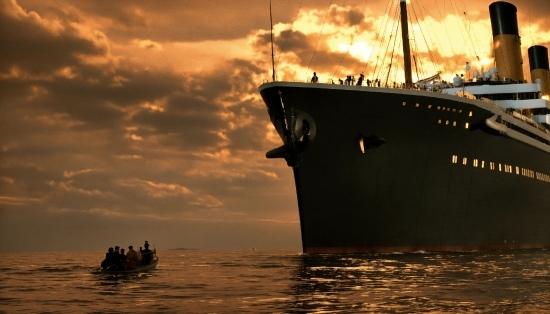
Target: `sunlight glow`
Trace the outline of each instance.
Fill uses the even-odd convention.
[[[131,139],[135,141],[143,141],[143,138],[140,136],[134,134],[130,134],[132,135],[127,136]]]
[[[481,65],[484,66],[490,65],[494,63],[494,59],[493,58],[485,57],[481,59],[480,62]]]
[[[167,99],[165,96],[163,99],[157,100],[153,102],[145,102],[141,104],[141,107],[145,109],[150,109],[148,110],[155,111],[164,112],[167,101]]]
[[[372,53],[373,49],[373,47],[368,45],[367,42],[361,41],[360,41],[350,45],[343,43],[338,44],[338,50],[343,53],[347,53],[349,49],[349,54],[357,59],[362,62],[366,62],[369,58],[369,57]]]

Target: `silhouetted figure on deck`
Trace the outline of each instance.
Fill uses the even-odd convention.
[[[357,82],[357,86],[362,86],[362,83],[364,79],[364,75],[362,74],[360,74],[360,76]]]
[[[371,82],[368,78],[366,81],[367,86],[370,87],[371,86]]]
[[[153,252],[149,249],[149,245],[147,241],[146,240],[144,245],[145,249],[141,252],[142,257],[141,264],[143,265],[147,265],[151,262],[152,258],[152,254]]]
[[[337,80],[339,80],[339,84],[342,85],[344,84],[344,81],[340,79]]]
[[[316,71],[315,73],[314,71],[313,76],[311,80],[311,83],[316,83],[318,82],[318,78],[316,74]]]
[[[116,264],[118,259],[118,258],[115,254],[114,250],[111,246],[106,254],[106,255],[105,259],[101,262],[101,266],[104,270],[109,268]]]

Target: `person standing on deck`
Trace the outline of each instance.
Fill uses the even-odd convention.
[[[362,83],[364,79],[364,75],[361,73],[359,78],[357,82],[357,86],[362,86]]]
[[[318,78],[316,74],[316,71],[315,73],[314,71],[313,76],[311,80],[311,83],[316,83],[318,82]]]

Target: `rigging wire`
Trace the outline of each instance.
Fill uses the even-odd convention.
[[[393,48],[392,50],[388,68],[387,71],[387,75],[385,71],[383,76],[386,76],[385,86],[386,85],[387,87],[387,82],[389,75],[390,69],[391,71],[394,55],[395,49],[395,45],[397,41],[397,35],[399,28],[400,23],[400,19],[397,19],[398,11],[399,13],[399,8],[398,8],[394,17],[396,18],[397,23],[395,23],[395,31],[392,32],[388,45],[384,54],[384,61],[390,47],[391,41],[391,37],[393,37]]]
[[[460,15],[460,10],[458,6],[454,0],[451,0],[451,5],[453,9],[455,16],[457,16],[462,23],[459,25],[462,26],[461,30],[461,34],[464,40],[465,44],[465,49],[466,47],[470,51],[470,55],[476,56],[475,48],[473,46],[467,35],[465,37],[464,32],[462,29],[463,28],[465,29],[466,33],[468,33],[466,20],[462,13]]]
[[[448,27],[444,27],[445,30],[447,35],[447,38],[451,47],[452,55],[455,56],[454,64],[454,68],[456,69],[460,56],[457,54],[453,44],[453,41],[450,39],[452,38],[450,34],[449,33],[449,29]],[[445,2],[443,2],[443,14],[440,9],[437,0],[435,3],[438,11],[441,16],[443,22],[445,19]]]
[[[296,21],[302,6],[303,2],[303,0],[302,0],[299,7],[297,12],[291,25],[289,31],[286,35],[284,39],[283,45],[280,52],[279,53],[278,58],[276,64],[277,67],[279,63],[279,62],[283,52],[284,52],[286,46],[287,40],[293,28],[293,26]]]
[[[430,29],[435,39],[435,42],[439,43],[441,42],[435,30],[435,28],[431,22],[432,19],[428,18],[425,18],[423,22],[429,26],[427,26],[428,30],[428,36],[432,45],[433,46],[428,48],[431,49],[432,53],[435,52],[434,41],[431,36],[433,36],[429,33]],[[426,16],[430,16],[427,11],[424,5],[421,2],[421,6],[419,8],[420,15]],[[439,67],[440,61],[436,53],[434,58],[437,63],[437,71],[441,71],[441,68]]]
[[[345,55],[344,55],[340,62],[340,63],[336,70],[333,74],[330,79],[331,81],[332,83],[333,81],[333,79],[335,74],[339,67],[342,63],[343,59],[344,59]],[[341,7],[345,7],[346,0],[344,0],[341,6]],[[354,34],[353,36],[352,34],[350,45],[351,47],[351,44],[353,41]],[[349,52],[349,48],[348,46],[348,50]],[[356,29],[357,31],[357,28]]]
[[[316,46],[306,70],[306,80],[307,82],[309,69],[314,56],[317,50],[319,42],[323,32],[325,24],[326,24],[326,19],[330,10],[330,8],[332,4],[332,0],[331,0],[328,7],[327,12],[325,15],[325,16],[321,31],[318,38]]]
[[[391,7],[392,9],[394,1],[388,1],[388,4],[387,4],[385,13],[379,30],[376,34],[375,40],[375,44],[368,57],[362,72],[363,73],[365,72],[371,57],[373,53],[376,48],[376,46],[380,46],[378,50],[381,50],[382,43],[380,39],[379,41],[380,34],[384,33],[385,34],[387,26],[389,23],[389,12],[391,12]],[[378,66],[379,57],[377,57],[375,65],[375,68],[371,77],[373,79],[376,72],[376,70]],[[382,32],[382,28],[384,28],[384,32]]]
[[[390,17],[391,10],[393,9],[393,1],[391,1],[392,5],[386,15],[386,21],[384,27],[384,32],[382,38],[387,37],[386,33],[390,32],[389,33],[388,47],[386,47],[386,51],[382,55],[382,59],[380,62],[380,55],[378,54],[372,78],[378,80],[382,74],[380,69],[378,69],[379,63],[381,63],[380,68],[384,64],[384,60],[385,60],[389,45],[391,41],[393,32],[392,28],[394,24],[390,22],[396,20],[397,20],[396,16],[398,16],[399,6],[394,13],[394,19],[392,20]],[[379,51],[383,50],[382,45],[382,39],[378,40],[379,46]],[[366,67],[368,63],[364,66]],[[388,27],[390,30],[388,31]]]
[[[428,50],[428,53],[431,61],[435,66],[437,70],[438,72],[439,70],[438,61],[436,56],[434,56],[433,50],[428,41],[427,37],[424,33],[423,28],[419,26],[420,32]],[[412,11],[417,23],[420,26],[420,21],[417,15],[415,7],[411,4]],[[415,41],[415,46],[417,54],[418,55],[419,54],[419,50],[417,45],[417,41]],[[417,78],[420,79],[420,75],[419,74],[420,71],[417,67],[416,71],[417,75]],[[428,35],[429,37],[429,33],[427,33]],[[431,42],[431,37],[430,40]]]
[[[393,28],[390,33],[390,39],[388,40],[388,44],[386,47],[386,49],[382,55],[381,67],[385,62],[387,54],[393,37],[395,41],[395,36],[393,35],[394,31]],[[382,69],[379,69],[377,73],[376,70],[377,66],[378,68],[378,61],[379,59],[377,57],[376,62],[376,66],[373,75],[376,79],[377,81],[382,75],[383,77]],[[392,20],[398,20],[397,16],[399,15],[399,7],[396,7],[396,9],[394,13],[394,19]],[[382,49],[382,42],[380,42],[380,49]],[[399,25],[399,23],[395,23],[394,25]],[[388,18],[388,24],[390,19],[391,18]],[[397,34],[397,27],[395,33]]]
[[[393,67],[393,77],[394,87],[396,83],[397,82],[397,78],[399,67],[401,64],[399,61],[399,59],[397,59],[397,63],[396,66]],[[403,50],[403,43],[401,39],[399,42],[398,50],[401,51]],[[398,37],[397,35],[396,37]]]
[[[427,77],[427,74],[423,71],[424,67],[422,62],[422,58],[420,58],[419,52],[418,43],[415,39],[413,48],[416,53],[417,54],[413,54],[414,63],[417,77],[418,80],[422,80],[420,79],[423,78]],[[432,61],[431,59],[432,63],[434,63],[433,59]]]
[[[476,33],[472,31],[472,23],[468,15],[467,16],[467,11],[464,0],[460,0],[462,1],[462,5],[464,12],[465,19],[467,20],[468,24],[467,32],[468,31],[471,37],[472,35],[474,39],[474,41],[472,44],[474,51],[476,54],[476,56],[480,55],[477,52],[481,50],[479,46],[479,41],[477,40]],[[475,47],[474,45],[475,43]]]
[[[346,52],[343,56],[338,66],[333,74],[331,78],[331,80],[333,79],[344,60],[349,53],[349,52],[354,40],[354,37],[357,35],[358,25],[362,22],[363,18],[367,3],[368,0],[365,0],[365,3],[363,8],[362,13],[357,24],[355,26],[355,33],[353,34],[351,38],[350,43]]]

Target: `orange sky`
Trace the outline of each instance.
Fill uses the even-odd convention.
[[[280,145],[257,90],[262,81],[271,78],[269,34],[269,1],[143,1],[86,1],[0,0],[0,52],[0,120],[0,251],[102,250],[114,245],[137,245],[146,239],[160,248],[184,247],[209,249],[260,248],[300,248],[298,214],[292,172],[283,161],[265,159],[265,152]],[[322,82],[364,72],[369,77],[384,75],[384,65],[376,66],[377,49],[388,1],[376,0],[334,1],[328,12],[330,1],[304,0],[299,12],[300,1],[273,0],[273,10],[278,78],[290,80],[305,80],[316,70]],[[489,1],[450,0],[437,2],[420,0],[412,3],[419,20],[425,23],[436,66],[432,65],[420,33],[414,33],[423,67],[420,77],[441,69],[446,76],[462,70],[465,62],[490,56]],[[517,7],[524,55],[531,44],[550,46],[550,0],[522,0],[512,1]],[[400,81],[399,70],[389,76]]]

